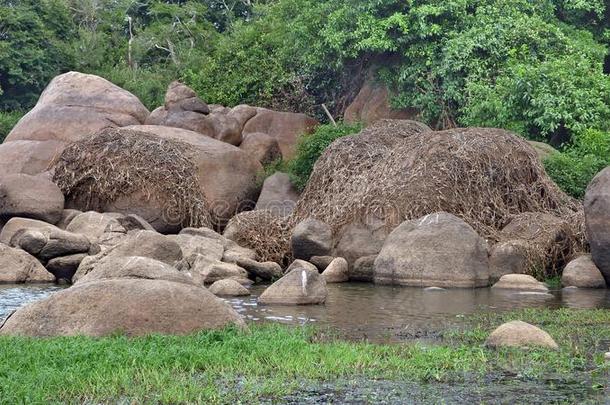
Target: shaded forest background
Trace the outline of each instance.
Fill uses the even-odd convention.
[[[325,120],[320,104],[324,103],[339,118],[366,79],[384,82],[393,91],[393,106],[416,108],[425,122],[438,129],[456,126],[490,126],[508,129],[530,139],[548,142],[564,152],[547,161],[547,170],[565,190],[578,197],[593,174],[610,163],[610,9],[600,0],[164,0],[0,0],[0,141],[22,114],[34,105],[43,88],[57,74],[71,70],[97,74],[136,94],[151,109],[161,105],[168,82],[178,79],[195,89],[204,101],[230,106],[245,103],[282,110],[304,112]]]

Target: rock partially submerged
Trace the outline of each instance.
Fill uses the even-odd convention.
[[[115,279],[80,284],[53,294],[47,298],[21,308],[9,317],[0,329],[0,334],[39,337],[84,335],[89,336],[106,336],[118,333],[123,333],[129,336],[147,335],[153,333],[183,335],[193,333],[202,330],[222,328],[230,325],[245,326],[244,320],[227,304],[202,287],[162,280]]]
[[[589,185],[586,192],[584,201],[587,237],[590,245],[592,259],[601,272],[605,279],[606,284],[610,286],[610,167],[598,173]]]
[[[312,269],[298,266],[292,270],[265,290],[259,298],[259,303],[266,304],[299,305],[322,304],[327,300],[328,292],[324,278],[319,273],[316,268]]]
[[[486,345],[493,348],[508,347],[516,347],[520,348],[531,347],[540,347],[552,349],[558,349],[558,345],[548,333],[537,327],[522,321],[512,321],[502,325],[492,332],[486,341]]]
[[[567,265],[562,274],[561,282],[564,287],[593,288],[605,288],[606,284],[603,276],[601,272],[592,260],[590,255],[583,255],[573,260]]]
[[[548,287],[543,283],[538,281],[533,277],[528,275],[520,274],[509,274],[501,277],[499,281],[492,286],[492,288],[497,289],[503,289],[525,291],[536,292],[540,292],[545,293],[549,291]]]
[[[475,288],[487,286],[489,281],[489,268],[486,242],[468,224],[453,215],[442,212],[425,216],[417,220],[407,221],[394,230],[388,237],[381,252],[375,261],[374,279],[376,283],[421,287]]]

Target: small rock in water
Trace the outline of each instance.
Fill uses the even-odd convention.
[[[447,291],[443,288],[437,287],[428,287],[423,290],[429,292],[440,291]]]
[[[525,296],[529,296],[538,297],[546,299],[551,299],[555,297],[552,294],[543,292],[538,292],[528,291],[526,292],[520,292],[513,294],[516,295]]]
[[[544,293],[548,292],[548,287],[544,284],[538,281],[533,277],[528,275],[522,274],[508,274],[501,277],[499,281],[492,286],[492,288],[496,289],[519,290],[523,291],[540,292]]]

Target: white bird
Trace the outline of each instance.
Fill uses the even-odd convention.
[[[303,295],[306,295],[307,283],[307,274],[305,270],[302,270],[302,291]]]

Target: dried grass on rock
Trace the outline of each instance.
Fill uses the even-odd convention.
[[[160,138],[143,132],[123,129],[105,129],[96,135],[69,145],[54,162],[54,181],[63,192],[67,200],[78,201],[81,209],[103,211],[103,207],[115,201],[120,197],[143,192],[144,198],[156,199],[165,210],[164,216],[186,227],[211,227],[211,220],[208,203],[198,181],[196,168],[189,156],[190,146],[184,143]]]

